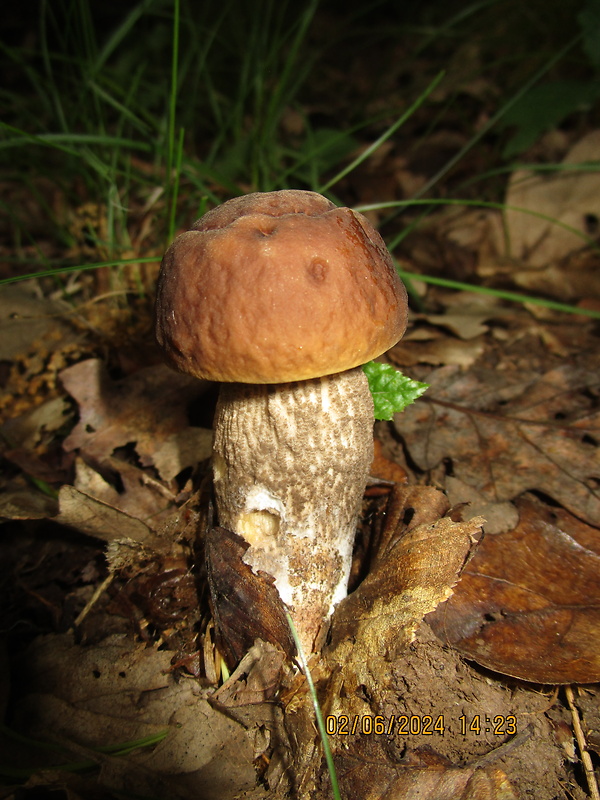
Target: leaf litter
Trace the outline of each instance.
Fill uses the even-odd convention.
[[[353,592],[338,606],[321,658],[310,663],[324,713],[333,727],[331,741],[345,798],[539,798],[583,796],[573,777],[565,778],[563,738],[554,733],[570,721],[553,692],[540,684],[597,682],[598,498],[598,339],[592,323],[508,308],[493,300],[478,301],[429,288],[426,304],[436,312],[416,314],[406,340],[391,351],[389,359],[433,386],[424,399],[376,430],[391,461],[380,455],[366,499],[353,572]],[[4,356],[19,367],[9,379],[3,426],[7,497],[1,508],[10,532],[32,519],[20,543],[7,548],[3,594],[11,577],[23,595],[8,594],[9,626],[25,614],[29,629],[17,651],[11,722],[22,734],[56,741],[71,760],[85,756],[100,767],[93,777],[56,772],[64,758],[33,762],[31,750],[6,743],[18,764],[35,768],[29,786],[57,786],[80,796],[141,792],[152,796],[238,798],[327,796],[329,786],[305,681],[275,643],[252,643],[229,679],[220,684],[202,549],[205,530],[212,530],[204,485],[211,432],[190,422],[190,409],[207,406],[202,416],[210,418],[211,399],[204,386],[168,372],[144,351],[122,357],[117,371],[89,331],[61,328],[57,354],[45,352],[21,325],[17,347]],[[468,263],[481,274],[502,274],[502,257],[489,235],[485,249],[460,233],[460,222],[437,222],[439,235],[454,241],[457,268]],[[98,747],[167,731],[166,738],[149,752],[142,749],[123,758],[97,751]],[[589,686],[577,698],[592,748],[599,748],[597,691]],[[108,570],[113,580],[84,620],[74,621]],[[78,557],[64,544],[64,526],[94,539],[74,538]],[[47,481],[59,496],[42,495],[30,479]],[[540,274],[566,255],[556,244]],[[14,321],[5,315],[5,334],[11,340]],[[528,245],[511,253],[526,259]],[[46,315],[44,300],[34,313]]]

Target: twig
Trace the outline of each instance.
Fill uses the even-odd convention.
[[[566,695],[572,715],[572,721],[576,739],[581,756],[581,760],[583,765],[590,795],[593,800],[600,800],[600,793],[593,766],[588,750],[578,711],[574,701],[574,696],[572,686],[566,686]]]
[[[525,743],[533,734],[534,726],[530,723],[525,730],[517,734],[493,750],[483,755],[468,763],[468,767],[479,768],[484,767],[498,759],[507,756],[513,750]]]
[[[108,588],[113,579],[114,575],[112,573],[98,586],[97,586],[91,598],[75,620],[69,632],[73,632],[84,620],[103,592]]]

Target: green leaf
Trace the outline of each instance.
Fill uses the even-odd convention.
[[[362,367],[368,380],[370,390],[373,397],[375,409],[375,418],[379,420],[391,420],[394,414],[402,411],[419,397],[429,388],[429,384],[424,383],[411,379],[389,365],[377,362],[370,362]]]
[[[596,69],[600,68],[600,0],[587,0],[583,9],[578,15],[577,19],[581,29],[583,37],[583,49],[592,64]]]
[[[504,158],[512,158],[532,146],[542,134],[558,125],[569,115],[577,111],[584,111],[592,107],[600,95],[600,81],[596,78],[588,81],[568,80],[557,80],[534,87],[512,106],[503,117],[499,126],[503,129],[510,126],[516,126],[517,130],[504,148],[503,153]]]

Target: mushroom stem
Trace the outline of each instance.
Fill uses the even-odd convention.
[[[256,571],[262,570],[273,576],[282,601],[288,606],[306,653],[311,651],[322,624],[329,618],[335,605],[346,595],[357,521],[373,455],[373,404],[367,380],[361,367],[341,373],[305,381],[272,385],[222,384],[216,415],[213,468],[219,523],[244,538],[250,545],[244,560]]]

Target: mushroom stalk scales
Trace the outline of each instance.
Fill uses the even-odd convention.
[[[308,653],[324,620],[328,619],[335,605],[346,595],[356,527],[373,454],[373,403],[365,374],[361,368],[310,380],[277,385],[223,384],[216,412],[213,466],[219,524],[241,535],[250,545],[244,559],[256,572],[261,570],[273,576],[281,598],[288,605],[304,647]]]

